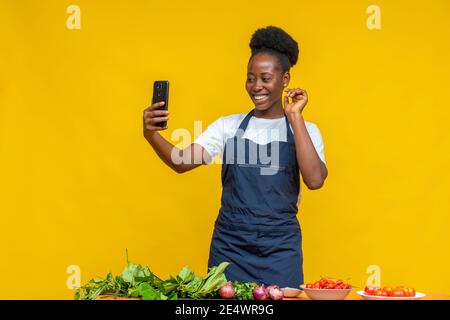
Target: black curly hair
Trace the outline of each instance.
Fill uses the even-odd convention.
[[[273,26],[267,26],[267,27],[256,30],[252,36],[250,43],[251,55],[250,60],[257,54],[262,52],[271,54],[277,58],[280,64],[283,73],[287,71],[297,63],[299,52],[298,44],[290,35],[280,28]]]

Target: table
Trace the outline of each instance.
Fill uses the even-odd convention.
[[[419,300],[450,300],[450,295],[445,293],[437,293],[439,292],[433,293],[429,292],[431,293],[423,292],[427,295],[423,298]],[[355,292],[358,290],[352,290],[348,296],[347,296],[346,300],[364,300],[364,298],[360,296]],[[282,300],[310,300],[310,297],[309,299],[303,291],[298,298],[285,298]]]

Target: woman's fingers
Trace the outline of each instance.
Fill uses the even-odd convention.
[[[289,101],[289,97],[286,95],[285,94],[284,101],[284,105],[287,106],[290,102]]]
[[[143,119],[144,123],[144,131],[159,131],[167,129],[167,125],[164,127],[162,127],[157,123],[166,122],[169,120],[169,111],[165,110],[157,110],[165,104],[164,102],[157,102],[146,108],[144,111]]]
[[[145,109],[145,111],[150,110],[148,111],[153,110],[163,107],[161,106],[164,106],[165,102],[164,101],[160,101],[162,102],[158,102],[153,104],[152,105]]]
[[[300,88],[294,88],[292,89],[288,88],[284,90],[287,92],[286,95],[288,97],[293,97],[297,95],[303,95],[307,96],[307,94],[305,90]]]
[[[159,131],[167,129],[167,125],[166,127],[154,126],[149,125],[145,127],[147,128],[146,129],[150,131]]]
[[[147,110],[147,108],[144,112],[144,117],[147,117],[152,118],[158,116],[167,116],[169,115],[169,111],[163,110]]]
[[[169,117],[153,117],[145,119],[145,123],[151,125],[161,122],[164,122],[169,120]]]
[[[299,89],[293,88],[288,88],[284,91],[288,92],[285,94],[289,97],[292,97],[296,91],[297,90]]]

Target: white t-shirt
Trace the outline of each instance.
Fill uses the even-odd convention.
[[[213,158],[218,155],[222,155],[226,141],[230,138],[234,137],[240,125],[246,114],[235,114],[233,115],[221,117],[208,126],[206,130],[193,142],[200,145],[208,152],[208,154]],[[243,138],[249,139],[258,144],[267,144],[273,141],[287,141],[287,135],[285,121],[285,117],[274,119],[257,118],[252,116],[249,121],[247,128],[244,133]],[[306,128],[312,141],[316,151],[321,160],[325,163],[324,148],[321,134],[317,126],[313,123],[305,121]],[[290,126],[291,132],[292,127]]]

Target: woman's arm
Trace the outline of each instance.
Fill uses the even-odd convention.
[[[317,153],[307,130],[302,114],[302,112],[307,102],[307,94],[305,90],[301,89],[287,89],[287,93],[285,97],[285,111],[294,132],[294,136],[297,160],[302,177],[304,182],[309,189],[317,189],[321,188],[328,174],[326,166]],[[292,102],[289,102],[289,97],[292,97]]]
[[[156,103],[144,110],[143,123],[143,132],[144,136],[162,161],[176,172],[181,173],[191,170],[209,161],[209,154],[205,151],[203,147],[197,144],[192,144],[182,150],[176,147],[160,135],[158,131],[166,130],[167,126],[163,128],[156,125],[157,122],[168,121],[169,112],[164,110],[155,110],[162,106],[165,102]]]

